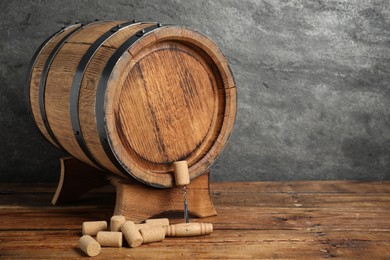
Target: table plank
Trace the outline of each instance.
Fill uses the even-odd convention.
[[[218,216],[205,219],[191,218],[192,222],[213,222],[215,231],[208,236],[181,238],[166,238],[163,242],[144,245],[137,248],[104,248],[97,259],[127,258],[134,259],[166,258],[255,259],[313,259],[337,257],[343,259],[390,259],[390,182],[320,181],[316,182],[267,182],[245,183],[211,183],[211,189]],[[2,184],[0,186],[0,258],[11,259],[38,259],[85,258],[84,254],[78,249],[78,240],[81,234],[81,225],[82,221],[109,220],[114,208],[115,195],[109,186],[92,192],[75,203],[53,207],[49,204],[54,190],[53,185],[17,184]],[[167,213],[173,223],[182,222],[181,214]]]
[[[210,235],[201,237],[179,238],[167,238],[161,243],[156,243],[131,249],[127,247],[119,249],[104,248],[98,258],[108,258],[114,256],[121,257],[147,258],[154,254],[164,258],[173,258],[179,253],[186,258],[192,256],[200,257],[233,259],[242,258],[297,258],[338,256],[347,258],[362,256],[368,254],[377,254],[378,250],[385,256],[389,256],[390,252],[387,244],[390,238],[388,232],[375,232],[368,234],[364,232],[355,232],[347,235],[343,232],[328,233],[318,237],[314,232],[300,231],[246,231],[234,230],[230,232],[218,230]],[[78,249],[78,232],[60,231],[27,231],[17,232],[9,231],[0,233],[0,240],[2,244],[0,253],[5,257],[15,258],[22,257],[26,253],[31,254],[32,258],[55,258],[59,256],[77,258],[84,256]],[[19,248],[23,242],[23,249]],[[229,254],[224,253],[227,249]]]

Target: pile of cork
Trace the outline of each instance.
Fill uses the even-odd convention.
[[[117,216],[113,216],[110,220],[110,231],[108,231],[107,221],[98,221],[84,222],[82,226],[82,236],[79,241],[79,246],[84,253],[89,256],[97,256],[100,252],[102,247],[122,247],[123,235],[130,247],[137,247],[144,243],[158,242],[164,240],[166,236],[194,236],[210,234],[213,230],[213,225],[210,223],[186,223],[171,225],[170,226],[168,218],[152,219],[147,219],[143,224],[136,224],[132,221],[127,221],[124,216]],[[96,235],[96,240],[92,237]]]

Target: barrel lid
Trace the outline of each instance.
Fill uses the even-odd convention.
[[[226,59],[216,44],[207,37],[197,32],[182,27],[172,26],[165,26],[152,31],[135,42],[119,59],[112,70],[107,86],[104,102],[105,125],[109,144],[113,153],[120,164],[128,173],[137,179],[152,186],[165,187],[173,186],[173,162],[187,159],[191,179],[198,176],[211,165],[223,148],[233,128],[236,112],[236,91],[234,81]]]

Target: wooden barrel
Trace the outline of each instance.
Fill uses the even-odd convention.
[[[97,21],[86,25],[76,24],[62,29],[42,44],[34,56],[31,65],[29,88],[29,102],[35,122],[42,133],[52,144],[66,151],[74,157],[95,167],[127,177],[131,176],[149,185],[157,187],[173,187],[173,162],[187,159],[191,179],[197,177],[212,164],[225,145],[233,128],[236,112],[236,90],[234,80],[226,59],[216,44],[206,36],[183,27],[151,23],[116,21]]]

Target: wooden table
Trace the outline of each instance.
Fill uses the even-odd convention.
[[[143,245],[137,248],[103,248],[97,259],[127,258],[132,259],[154,258],[183,259],[213,258],[217,259],[266,258],[287,259],[285,258],[316,259],[337,257],[344,259],[390,259],[390,182],[312,181],[308,182],[264,182],[242,183],[211,183],[211,189],[218,216],[205,219],[192,219],[191,221],[213,222],[215,230],[211,235],[200,237],[178,238],[167,238],[162,242]],[[77,203],[53,207],[50,203],[55,187],[49,184],[0,184],[0,258],[28,259],[81,258],[85,256],[78,248],[78,240],[81,233],[81,225],[82,221],[108,220],[112,213],[116,197],[110,188],[102,189],[90,193]],[[180,215],[169,214],[173,222],[181,222]]]

